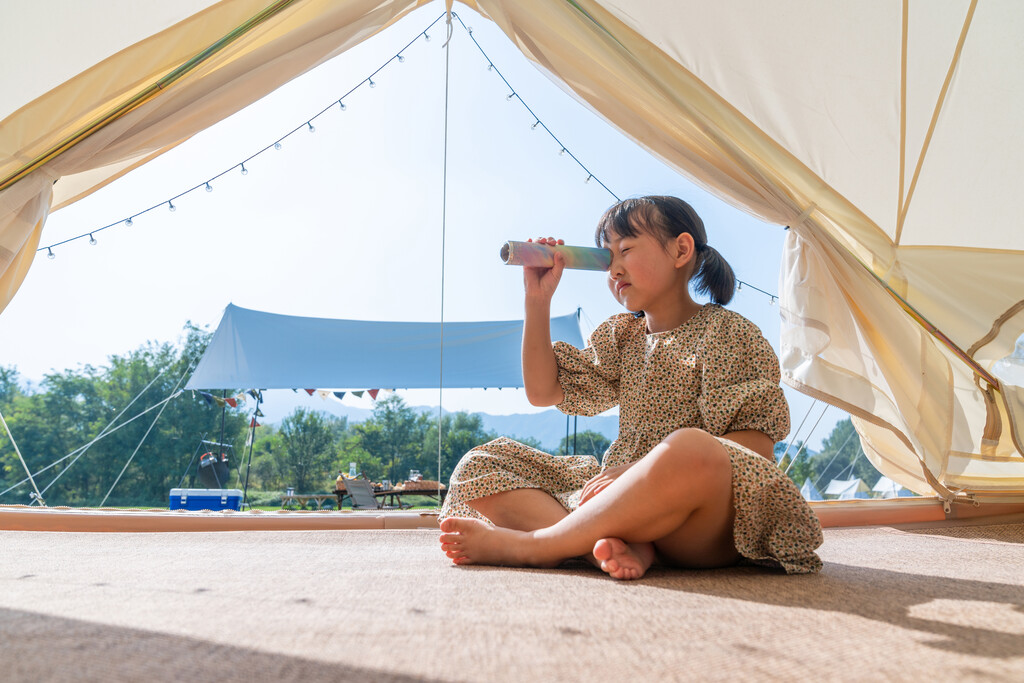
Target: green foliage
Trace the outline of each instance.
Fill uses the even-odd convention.
[[[297,493],[317,493],[323,488],[336,457],[335,432],[331,425],[332,418],[321,413],[299,407],[281,423],[280,434],[283,457],[280,461],[280,467],[287,481],[295,488]]]
[[[583,454],[594,455],[600,461],[604,453],[611,444],[611,440],[601,433],[589,430],[585,430],[562,438],[558,446],[556,454]]]
[[[453,414],[444,414],[441,419],[441,437],[440,441],[441,459],[440,478],[438,474],[438,424],[436,419],[431,422],[425,431],[420,456],[416,466],[421,472],[425,479],[436,480],[446,484],[458,462],[464,454],[473,448],[494,439],[497,435],[484,429],[480,415],[458,412]]]
[[[425,432],[428,427],[428,418],[410,409],[399,396],[393,395],[376,403],[372,418],[354,427],[354,450],[360,450],[379,460],[383,467],[383,476],[393,481],[404,481],[410,469],[416,468],[421,458]],[[369,471],[363,472],[373,478]]]
[[[209,405],[186,392],[159,405],[183,386],[210,339],[210,333],[188,324],[179,345],[149,343],[123,356],[110,356],[107,367],[88,366],[47,375],[36,392],[27,395],[17,384],[17,372],[7,367],[0,374],[0,404],[23,455],[49,505],[96,505],[109,495],[106,505],[149,505],[166,507],[169,490],[177,486],[201,438],[220,438],[222,409]],[[0,440],[0,492],[24,479],[24,470],[5,434]],[[223,416],[225,442],[243,444],[247,417],[239,410],[229,408]],[[25,481],[0,499],[3,503],[27,503],[31,485]],[[107,436],[91,445],[87,445],[106,430]]]
[[[848,418],[837,423],[828,437],[823,440],[822,451],[808,458],[805,450],[790,468],[791,459],[801,450],[802,442],[794,443],[789,449],[789,453],[779,465],[784,470],[789,469],[788,475],[798,486],[802,486],[805,480],[809,478],[822,491],[832,479],[838,478],[847,479],[860,478],[871,488],[881,475],[868,460],[861,449],[860,440],[852,424],[852,420]],[[776,444],[777,456],[786,450],[786,444]]]

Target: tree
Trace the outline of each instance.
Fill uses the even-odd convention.
[[[441,469],[438,475],[438,425],[436,420],[432,421],[425,431],[418,466],[425,478],[446,483],[458,462],[465,453],[482,444],[494,439],[497,435],[484,429],[481,415],[462,412],[443,414],[441,421]]]
[[[845,479],[860,478],[870,487],[876,482],[880,475],[864,454],[860,444],[860,439],[853,426],[851,419],[848,418],[837,423],[830,435],[823,442],[822,451],[813,458],[812,467],[816,484],[822,491],[832,479],[839,478]]]
[[[562,438],[558,447],[557,454],[585,454],[594,455],[600,461],[604,453],[611,446],[611,441],[604,434],[589,430],[585,430],[574,435],[572,434]]]
[[[329,419],[322,413],[299,407],[281,422],[280,432],[284,455],[282,467],[286,477],[299,493],[312,493],[314,488],[322,489],[329,478],[330,470],[336,456],[335,441]]]
[[[360,449],[367,454],[383,463],[386,478],[396,481],[403,481],[409,468],[415,468],[421,454],[424,432],[427,428],[428,418],[410,409],[399,396],[393,395],[376,403],[372,417],[361,424],[355,426],[352,431],[358,438],[349,445],[354,450]]]

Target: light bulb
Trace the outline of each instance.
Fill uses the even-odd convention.
[[[489,63],[488,67],[488,71],[492,71],[494,70],[494,66],[493,63]]]
[[[97,245],[97,241],[94,237],[92,233],[90,233],[89,236],[89,244],[93,246]]]
[[[313,133],[315,132],[315,128],[316,127],[312,126],[311,122],[307,122],[308,131],[311,133]]]
[[[774,306],[776,302],[776,297],[772,296],[770,299],[770,305]]]
[[[279,141],[277,142],[275,142],[274,147],[275,150],[281,150],[282,146],[281,142]]]
[[[129,218],[124,221],[124,225],[128,227],[130,227],[134,224],[132,218]]]
[[[425,31],[423,34],[424,35],[425,41],[429,42],[431,38],[430,37]]]
[[[52,249],[48,247],[47,249],[48,251],[47,257],[52,260],[53,259],[55,259],[55,255],[52,251]]]
[[[241,167],[241,171],[240,171],[243,176],[248,174],[248,171],[242,162]]]
[[[566,150],[563,146],[559,152],[559,156],[564,156],[565,152],[566,154]]]
[[[338,102],[339,106],[342,111],[346,110],[346,106],[340,99]]]
[[[509,102],[510,101],[517,95],[515,94],[517,93],[513,92],[506,96],[506,98]]]
[[[590,180],[594,177],[592,175],[588,175],[585,181],[585,184],[589,184]]]
[[[376,87],[376,83],[371,78],[368,79],[368,84],[370,88],[374,88]]]
[[[213,188],[209,182],[206,182],[205,186],[205,190],[208,192],[212,192],[213,190]]]
[[[741,291],[742,289],[743,284],[742,281],[739,281],[737,285],[737,291]]]
[[[401,63],[403,63],[405,60],[404,56],[400,54],[398,55],[397,56],[397,60]]]
[[[539,119],[538,121],[531,125],[531,130],[532,130],[536,129],[538,125],[540,125]]]
[[[175,206],[171,200],[169,200],[168,203],[168,207],[170,212],[172,212],[176,211],[176,207]]]

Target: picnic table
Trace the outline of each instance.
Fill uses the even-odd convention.
[[[388,489],[373,490],[374,497],[382,499],[387,498],[386,504],[392,506],[402,509],[410,505],[402,503],[402,496],[425,496],[442,503],[447,492],[446,488],[441,489],[439,499],[437,489],[408,490],[403,488],[392,488]],[[348,492],[343,489],[333,491],[336,497],[339,511],[343,506],[344,500],[349,497]]]

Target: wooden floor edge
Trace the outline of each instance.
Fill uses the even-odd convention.
[[[235,512],[147,510],[91,509],[81,508],[44,508],[24,506],[0,506],[0,530],[26,531],[141,533],[178,532],[341,530],[394,529],[437,529],[437,512],[308,512],[292,511],[270,512]]]
[[[82,508],[42,508],[31,506],[0,506],[0,530],[20,531],[91,532],[131,533],[236,531],[438,529],[437,511],[401,512],[346,511],[318,512],[291,511],[269,512],[258,511],[236,512],[100,509]],[[810,503],[823,528],[887,526],[894,527],[951,526],[1006,523],[1024,521],[1024,503],[986,503],[981,505],[955,504],[947,514],[941,500],[928,498],[815,502]]]

